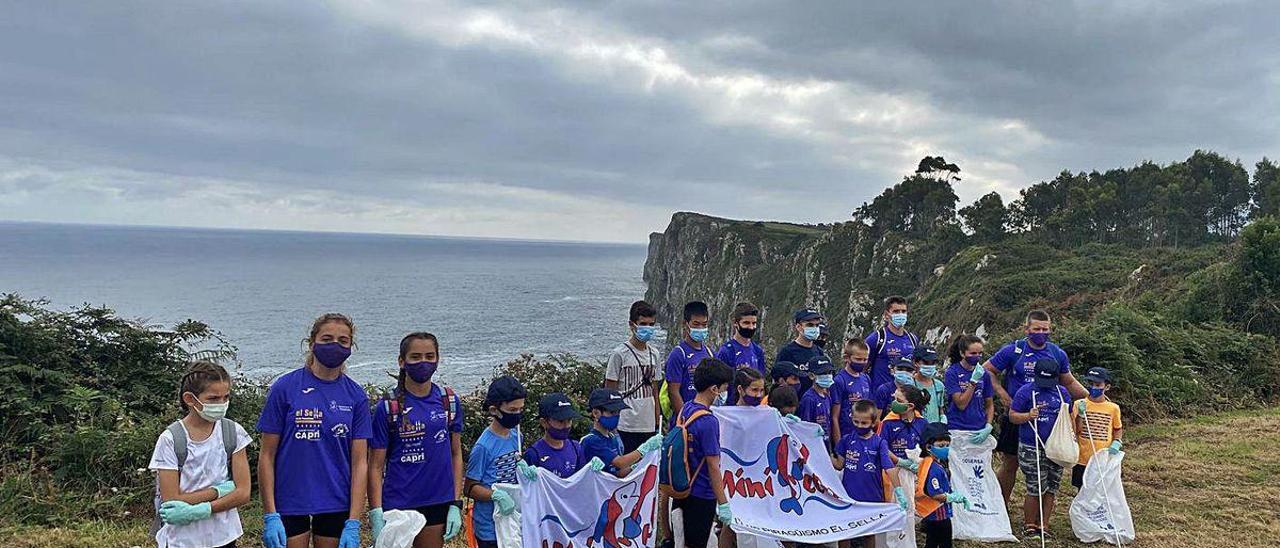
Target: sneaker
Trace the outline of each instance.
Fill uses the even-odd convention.
[[[1027,526],[1023,531],[1022,535],[1025,540],[1033,540],[1042,538],[1043,533],[1038,527],[1032,526]]]

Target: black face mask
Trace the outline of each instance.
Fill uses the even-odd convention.
[[[740,336],[746,339],[752,339],[757,330],[756,328],[738,327],[738,332]]]
[[[499,410],[498,413],[497,419],[500,425],[508,429],[514,429],[519,425],[523,417],[523,413],[506,413]]]
[[[827,340],[823,339],[819,339],[814,341],[814,343],[817,347],[824,350],[827,343]]]

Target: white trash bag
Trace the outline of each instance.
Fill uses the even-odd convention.
[[[1044,444],[1045,455],[1054,462],[1067,469],[1074,467],[1079,457],[1079,447],[1077,443],[1068,404],[1064,401],[1061,405],[1052,430]]]
[[[908,470],[897,468],[891,472],[897,475],[899,483],[903,490],[908,503],[906,526],[902,530],[892,533],[884,533],[876,535],[876,548],[917,548],[915,526],[920,519],[916,516],[915,505],[915,498],[917,474]],[[911,461],[920,462],[920,448],[912,448],[907,451],[908,457]]]
[[[1135,529],[1121,480],[1121,470],[1124,453],[1111,454],[1108,450],[1096,452],[1086,467],[1083,477],[1083,486],[1070,505],[1069,514],[1073,532],[1080,541],[1087,543],[1103,541],[1109,544],[1121,543],[1126,544],[1135,541]]]
[[[375,540],[375,548],[409,548],[413,546],[414,539],[426,525],[426,517],[414,510],[390,510],[383,513],[385,524],[379,535]]]
[[[988,436],[984,442],[976,444],[969,441],[974,431],[950,430],[951,440],[949,466],[952,490],[964,494],[971,503],[969,511],[961,504],[952,504],[953,516],[953,539],[989,542],[1018,542],[1012,531],[1002,492],[991,461],[992,455],[997,443],[994,436]]]
[[[521,523],[521,490],[518,485],[503,483],[493,484],[493,489],[505,491],[515,503],[515,510],[507,515],[502,515],[495,511],[493,515],[497,545],[501,548],[522,548]]]

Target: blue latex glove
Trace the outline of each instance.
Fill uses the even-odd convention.
[[[491,498],[495,505],[497,512],[502,515],[509,515],[514,511],[515,503],[513,499],[504,491],[495,489],[492,493]]]
[[[976,366],[970,376],[970,383],[979,383],[983,380],[985,373],[985,368],[980,364]]]
[[[946,495],[946,503],[960,503],[966,511],[971,509],[971,503],[964,494],[956,492],[951,492]]]
[[[905,496],[904,491],[902,487],[899,486],[894,488],[893,493],[895,499],[901,509],[905,511],[908,509],[908,502]]]
[[[659,434],[656,434],[648,439],[639,446],[638,449],[642,454],[647,454],[653,451],[655,451],[661,448],[663,440],[663,436]]]
[[[372,536],[375,543],[385,525],[385,520],[383,514],[383,510],[380,506],[370,509],[368,514],[371,526]]]
[[[1111,454],[1118,454],[1122,449],[1123,444],[1122,441],[1117,439],[1113,441],[1110,445],[1107,450]]]
[[[988,424],[979,430],[974,432],[970,437],[970,442],[976,444],[981,444],[989,437],[992,430],[992,425]]]
[[[517,463],[517,468],[520,474],[527,480],[531,482],[537,481],[537,472],[535,468],[530,466],[523,460],[519,460]]]
[[[235,482],[228,480],[212,486],[217,493],[217,498],[221,499],[235,490]]]
[[[360,528],[361,522],[357,519],[349,519],[344,522],[344,526],[339,539],[338,548],[360,548]]]
[[[179,500],[171,500],[163,503],[159,510],[159,515],[164,523],[172,525],[186,525],[210,517],[211,513],[211,504],[207,502],[193,505]]]
[[[444,531],[443,540],[447,541],[458,535],[462,529],[462,522],[460,509],[456,506],[451,505],[448,510]]]
[[[732,522],[732,512],[729,503],[726,503],[717,504],[716,513],[717,518],[722,524],[727,525]]]
[[[803,421],[797,416],[793,414],[789,414],[783,417],[785,419],[793,423],[798,423]]]
[[[593,471],[598,472],[602,471],[606,466],[604,462],[598,457],[592,457],[592,459],[587,463],[586,467]]]
[[[918,463],[908,458],[902,458],[897,461],[896,466],[903,469],[913,472],[918,472],[919,467]]]
[[[286,548],[287,540],[286,532],[279,513],[268,513],[264,515],[263,540],[265,548]]]

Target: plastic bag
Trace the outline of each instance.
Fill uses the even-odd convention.
[[[1064,400],[1056,417],[1053,428],[1044,445],[1045,455],[1051,460],[1063,467],[1069,469],[1075,466],[1079,457],[1079,450],[1070,416],[1069,405]]]
[[[520,506],[521,496],[521,490],[518,485],[503,483],[493,484],[493,489],[505,491],[515,503],[515,510],[506,516],[494,511],[494,524],[497,544],[499,548],[521,548],[522,544],[521,527],[521,510]]]
[[[1103,541],[1115,545],[1117,535],[1120,543],[1127,544],[1135,541],[1135,529],[1121,480],[1121,470],[1124,453],[1112,454],[1107,451],[1099,451],[1091,459],[1084,472],[1082,488],[1070,505],[1069,514],[1073,532],[1080,541],[1088,543]]]
[[[995,436],[988,436],[982,443],[974,444],[969,440],[975,431],[950,430],[951,438],[949,466],[952,490],[966,495],[971,504],[968,511],[960,504],[952,504],[953,516],[952,522],[954,539],[990,542],[1018,542],[1013,534],[999,483],[991,463],[992,454],[997,444]]]
[[[375,540],[375,548],[407,548],[412,547],[415,538],[427,523],[424,515],[414,510],[390,510],[383,514],[385,525],[380,534]]]
[[[900,531],[893,533],[884,533],[876,535],[876,548],[916,548],[916,525],[919,521],[915,513],[916,473],[902,469],[896,468],[892,471],[897,475],[899,483],[906,495],[908,504],[906,526]],[[911,461],[920,462],[920,448],[912,448],[907,450],[907,456]]]

